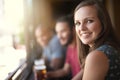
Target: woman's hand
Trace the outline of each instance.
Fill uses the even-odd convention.
[[[84,69],[81,69],[79,73],[74,77],[73,76],[72,80],[82,80],[83,72]]]

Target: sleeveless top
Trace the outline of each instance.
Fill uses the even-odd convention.
[[[120,80],[120,52],[119,52],[113,47],[109,45],[105,44],[106,45],[103,45],[96,49],[100,51],[101,51],[108,57],[109,63],[109,68],[107,74],[105,78],[105,80]]]

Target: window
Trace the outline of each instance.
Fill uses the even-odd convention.
[[[23,24],[24,23],[23,18],[24,20],[24,12],[23,1],[25,0],[0,0],[0,74],[1,74],[0,76],[0,80],[5,80],[5,78],[6,78],[8,74],[12,73],[23,61],[25,61],[26,56],[26,52],[24,44],[23,36],[24,32],[23,33],[24,29]]]

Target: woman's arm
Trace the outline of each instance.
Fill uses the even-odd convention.
[[[93,52],[89,53],[86,59],[84,70],[84,72],[82,80],[104,80],[108,70],[109,66],[108,58],[107,57],[103,52],[99,51],[91,51]]]
[[[73,76],[72,80],[82,80],[83,73],[83,69],[81,69],[79,73],[74,77]]]

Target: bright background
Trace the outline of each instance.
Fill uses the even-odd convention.
[[[0,0],[0,80],[5,80],[5,79],[8,75],[8,73],[10,73],[20,65],[21,61],[25,60],[26,54],[26,52],[24,44],[19,43],[21,42],[21,36],[19,35],[24,34],[24,29],[23,27],[24,23],[24,12],[23,1],[25,0]],[[14,38],[17,46],[16,50],[13,46],[13,35],[16,37]],[[22,36],[23,38],[23,35]]]

